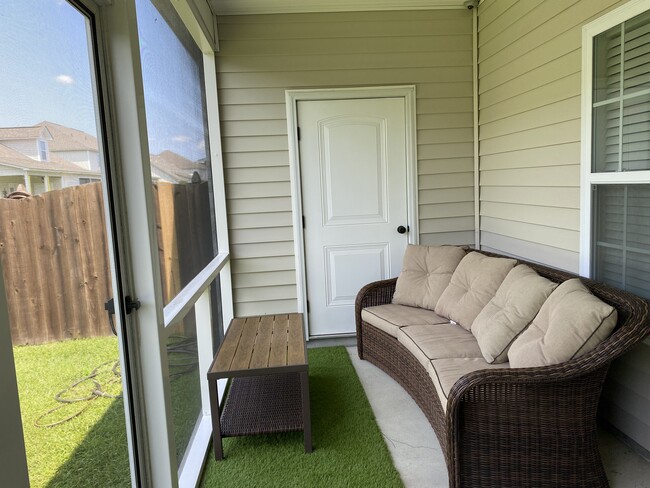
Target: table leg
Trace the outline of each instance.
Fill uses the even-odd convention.
[[[301,386],[302,406],[303,429],[304,433],[304,449],[306,453],[311,453],[313,449],[312,440],[310,406],[309,383],[308,370],[300,373]]]
[[[216,460],[222,460],[224,457],[220,424],[220,408],[218,394],[218,380],[209,380],[209,390],[212,416],[213,436],[213,444]]]

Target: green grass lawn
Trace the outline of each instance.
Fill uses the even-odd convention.
[[[100,397],[85,403],[72,403],[46,417],[41,416],[61,404],[55,401],[55,396],[92,372],[97,367],[104,364],[96,379],[106,393],[117,394],[121,389],[119,382],[111,384],[115,376],[111,367],[118,356],[117,339],[110,337],[69,341],[36,346],[19,346],[14,349],[30,478],[32,488],[129,487],[130,479],[124,415],[122,399]],[[216,464],[211,453],[202,482],[203,488],[260,486],[269,487],[337,487],[366,486],[398,487],[402,486],[358,378],[344,348],[310,349],[310,383],[314,453],[303,454],[302,433],[225,439],[226,460]],[[175,429],[176,451],[180,458],[192,432],[200,394],[199,370],[185,367],[190,355],[175,357],[170,351],[172,414]],[[98,386],[91,381],[86,381],[62,395],[67,398],[88,396]],[[85,406],[85,411],[70,420],[51,427],[36,427],[35,422],[54,423],[75,413]]]
[[[98,386],[109,395],[121,395],[121,382],[112,369],[118,357],[118,344],[115,336],[57,342],[43,345],[14,347],[14,351],[31,488],[78,488],[91,486],[117,488],[130,486],[130,480],[123,398],[94,397],[89,402],[61,403],[55,400],[56,395],[65,390],[61,397],[67,399],[89,397]],[[198,370],[190,365],[196,355],[176,351],[172,342],[169,357],[171,380],[172,416],[174,425],[176,452],[180,463],[200,409],[200,381]],[[93,380],[85,380],[69,390],[69,387],[91,374],[97,367],[101,367]],[[38,427],[36,423],[41,425],[54,424],[72,416],[83,409],[79,415],[50,427]]]
[[[110,367],[118,356],[117,338],[112,337],[57,342],[43,345],[14,347],[14,351],[31,488],[48,487],[109,486],[114,487],[130,486],[130,479],[124,415],[122,399],[98,397],[91,401],[65,404],[56,401],[55,396],[92,372],[98,366],[110,362],[95,379],[103,386],[107,393],[116,394],[122,392],[120,383],[106,384],[115,377]],[[92,381],[86,381],[64,394],[64,398],[83,397],[91,395],[96,386]],[[82,408],[86,408],[83,412],[71,420],[52,427],[36,427],[35,422],[46,424],[57,422],[78,412]],[[63,408],[42,417],[47,412],[61,404]]]

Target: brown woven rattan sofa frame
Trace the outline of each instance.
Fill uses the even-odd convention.
[[[599,399],[608,368],[611,362],[643,339],[650,331],[648,302],[634,295],[592,280],[581,279],[593,294],[616,308],[618,312],[618,322],[614,333],[592,351],[576,359],[556,365],[536,368],[483,370],[462,376],[450,389],[446,413],[443,409],[428,372],[411,353],[392,336],[362,321],[361,310],[366,307],[390,303],[395,289],[396,278],[369,284],[359,292],[356,301],[357,344],[359,357],[373,363],[399,382],[417,403],[431,424],[442,447],[448,470],[450,487],[541,488],[577,487],[592,488],[609,486],[597,447],[596,416]],[[525,261],[519,261],[535,269],[538,274],[558,283],[577,276],[572,274]]]

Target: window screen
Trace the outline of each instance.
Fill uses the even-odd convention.
[[[597,36],[594,40],[594,48],[593,139],[593,172],[610,172],[650,170],[650,13],[644,13]]]
[[[646,178],[638,177],[639,183],[629,183],[629,177],[623,181],[619,178],[624,172],[650,171],[650,12],[646,12],[594,37],[592,131],[592,173],[601,173],[601,179],[592,186],[592,275],[596,278],[650,299],[650,186]],[[603,174],[613,175],[603,179]]]
[[[650,185],[594,185],[594,238],[594,275],[596,279],[630,291],[646,298],[650,298]]]

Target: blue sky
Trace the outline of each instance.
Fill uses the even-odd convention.
[[[0,5],[0,95],[0,127],[31,125],[44,120],[60,123],[96,135],[94,110],[90,78],[90,71],[84,18],[73,8],[61,0],[1,0]]]
[[[96,135],[96,128],[85,18],[64,0],[0,0],[0,127],[26,126],[47,120]],[[140,36],[150,150],[154,154],[170,149],[194,161],[205,157],[203,134],[201,94],[198,82],[202,74],[196,67],[187,51],[148,0],[137,0],[138,24]]]

